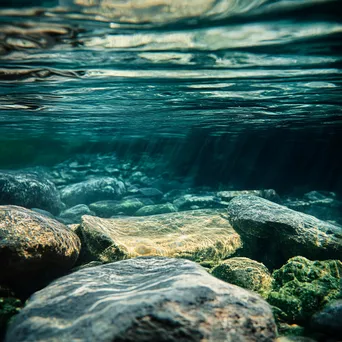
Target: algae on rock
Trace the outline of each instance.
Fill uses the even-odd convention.
[[[244,257],[236,257],[225,260],[218,265],[212,269],[211,274],[216,277],[222,280],[235,285],[257,292],[265,298],[271,290],[272,286],[273,279],[268,269],[263,264],[248,258]]]
[[[171,213],[141,217],[131,217],[107,219],[83,215],[82,222],[76,231],[82,242],[82,248],[78,264],[86,263],[95,260],[103,262],[110,262],[140,256],[162,256],[184,258],[199,262],[208,262],[215,263],[232,255],[242,244],[239,236],[225,219],[221,217],[221,210],[196,210],[176,213]]]
[[[332,300],[342,297],[341,288],[342,266],[342,262],[338,260],[312,261],[300,256],[289,259],[287,263],[279,269],[273,272],[274,282],[273,289],[267,299],[270,304],[280,309],[277,315],[279,319],[288,322],[307,323],[311,316]]]

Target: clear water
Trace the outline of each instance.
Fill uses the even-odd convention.
[[[337,225],[325,227],[326,241],[317,232],[317,241],[312,238],[316,228],[308,229],[308,241],[303,241],[303,255],[322,246],[324,258],[335,259],[340,247],[342,216],[342,23],[341,0],[0,0],[0,204],[17,204],[50,215],[65,224],[79,224],[83,214],[106,217],[129,216],[146,216],[150,213],[167,213],[192,209],[217,208],[226,214],[227,205],[232,196],[223,190],[257,190],[257,194]],[[273,269],[284,254],[282,249],[294,244],[294,252],[305,238],[279,239],[274,237],[260,243],[260,256],[252,257]],[[338,288],[338,261],[331,261],[337,276],[332,280],[322,276],[321,285],[312,288],[299,286],[310,311],[329,296],[324,291],[329,286]],[[3,260],[11,267],[12,247],[4,224]],[[30,277],[38,283],[24,290],[23,299],[40,287],[46,271]],[[6,310],[0,300],[0,342],[8,318],[1,320]],[[8,284],[16,291],[27,277],[20,274],[20,282],[14,277]],[[306,279],[314,279],[318,271],[312,266]],[[6,285],[4,289],[0,288],[0,298],[10,296]],[[287,235],[287,225],[276,221]],[[270,212],[270,224],[279,211]],[[287,323],[303,323],[291,320],[292,306]],[[330,248],[330,239],[336,243],[336,248]],[[246,329],[255,330],[247,320]],[[292,325],[295,335],[300,326]],[[54,184],[47,181],[38,177],[48,177]],[[328,341],[323,334],[319,341]],[[15,235],[13,245],[19,244]],[[289,295],[290,303],[296,303]]]
[[[51,166],[80,154],[114,154],[137,162],[146,154],[162,161],[166,170],[179,177],[192,177],[195,185],[226,186],[239,189],[271,187],[281,193],[313,190],[342,191],[340,150],[342,146],[341,48],[342,28],[339,1],[203,0],[195,1],[173,0],[139,0],[129,1],[113,0],[9,1],[1,1],[0,19],[0,168],[18,169],[36,166]]]

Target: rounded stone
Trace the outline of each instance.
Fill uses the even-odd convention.
[[[154,341],[163,342],[189,341],[196,342],[204,341],[239,342],[273,342],[276,336],[276,328],[271,308],[260,296],[236,286],[225,283],[213,277],[197,264],[188,260],[157,257],[145,257],[126,260],[80,270],[57,280],[42,290],[33,295],[10,326],[5,339],[6,342],[53,341],[148,342]]]
[[[253,291],[257,292],[262,295],[266,295],[272,288],[273,279],[268,269],[263,264],[248,258],[244,257],[235,257],[223,261],[212,270],[212,275],[220,279],[229,283],[234,284]]]
[[[280,309],[278,313],[280,319],[286,322],[301,324],[307,324],[311,318],[313,314],[321,310],[326,304],[335,299],[340,298],[341,294],[341,284],[342,262],[338,260],[314,261],[299,256],[290,259],[286,264],[279,269],[273,272],[274,281],[272,292],[269,293],[267,300],[270,304]]]
[[[0,205],[16,205],[28,208],[37,208],[49,211],[56,216],[59,213],[63,205],[60,199],[60,196],[54,184],[49,180],[45,178],[43,174],[31,172],[7,171],[0,171]]]
[[[80,251],[80,241],[76,234],[72,232],[69,228],[57,221],[39,213],[21,207],[13,206],[0,206],[0,283],[8,285],[16,290],[30,287],[30,284],[38,284],[42,278],[49,280],[71,268],[75,263]]]

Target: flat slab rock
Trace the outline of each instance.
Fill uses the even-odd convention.
[[[272,252],[276,255],[281,258],[280,262],[283,263],[291,257],[299,255],[315,260],[340,259],[342,254],[342,228],[318,219],[313,216],[301,213],[259,197],[250,195],[244,195],[232,199],[227,206],[229,220],[234,229],[240,234],[244,242],[256,253]]]
[[[79,254],[80,246],[80,240],[70,229],[59,222],[44,215],[21,207],[13,206],[0,206],[0,283],[10,284],[14,283],[15,287],[21,286],[28,287],[31,282],[36,282],[41,275],[48,276],[52,276],[60,272],[69,270],[74,264]]]
[[[225,283],[211,276],[199,265],[187,260],[156,257],[146,257],[127,260],[81,270],[57,280],[31,297],[27,304],[10,326],[4,342],[42,341],[47,342],[67,341],[104,342],[148,342],[197,341],[272,342],[276,335],[276,328],[270,306],[257,295],[234,285]]]
[[[133,217],[106,219],[89,216],[83,216],[81,225],[75,230],[82,242],[82,249],[79,260],[84,263],[95,260],[106,262],[120,260],[140,256],[153,256],[181,257],[200,262],[205,261],[221,260],[228,257],[241,247],[241,241],[239,236],[232,228],[227,220],[220,215],[221,211],[211,210],[196,210],[176,213],[171,213],[141,217]]]

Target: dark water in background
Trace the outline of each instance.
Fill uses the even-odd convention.
[[[52,165],[80,153],[112,153],[138,162],[144,153],[163,160],[166,169],[178,176],[192,176],[196,185],[227,185],[239,188],[273,188],[282,193],[294,191],[325,190],[342,192],[342,132],[341,61],[342,21],[340,1],[200,0],[196,1],[172,0],[108,1],[104,0],[50,1],[1,1],[0,16],[0,168],[22,168],[40,165]]]

